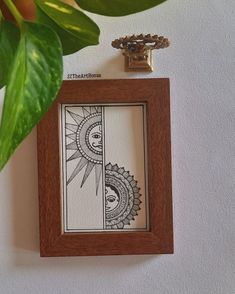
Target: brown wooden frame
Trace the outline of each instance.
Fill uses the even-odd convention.
[[[39,187],[40,229],[40,250],[41,256],[61,256],[94,255],[142,254],[173,253],[172,191],[171,184],[171,151],[170,128],[170,106],[169,79],[126,79],[124,80],[97,80],[75,81],[64,81],[61,89],[55,102],[38,126],[38,153]],[[150,232],[128,232],[62,233],[61,188],[60,145],[60,131],[59,108],[61,103],[126,103],[128,102],[145,102],[147,109],[147,140],[148,172],[148,185],[150,220]],[[54,136],[56,131],[58,135]]]

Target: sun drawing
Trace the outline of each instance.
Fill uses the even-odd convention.
[[[73,160],[77,160],[78,162],[72,173],[67,180],[68,185],[85,167],[85,170],[81,184],[81,188],[82,187],[94,168],[95,170],[95,174],[96,194],[98,193],[98,189],[102,171],[103,155],[102,130],[102,108],[93,106],[91,107],[81,107],[82,111],[78,114],[68,110],[67,111],[73,120],[73,123],[66,123],[66,127],[67,131],[66,136],[68,140],[66,147],[67,150],[74,151],[74,153],[67,159],[67,163]]]
[[[117,164],[113,165],[110,163],[105,166],[105,213],[106,229],[123,229],[125,225],[130,225],[131,221],[133,221],[138,214],[138,210],[140,210],[141,200],[140,188],[138,187],[137,182],[131,174],[122,167],[119,167]]]
[[[102,140],[102,108],[93,106],[91,107],[81,107],[79,112],[76,113],[69,110],[67,110],[68,115],[72,118],[73,123],[66,123],[67,132],[66,133],[67,140],[66,149],[69,154],[67,162],[77,161],[73,170],[67,181],[68,185],[77,175],[85,170],[81,183],[81,187],[83,186],[93,169],[95,169],[95,180],[96,194],[97,196],[101,176],[103,168],[103,146],[104,142]],[[137,182],[131,174],[122,167],[110,163],[105,166],[105,171],[104,175],[105,179],[105,223],[106,229],[122,229],[126,226],[129,226],[138,214],[140,209],[141,199],[140,188],[138,187]]]

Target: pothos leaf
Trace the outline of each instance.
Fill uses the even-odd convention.
[[[6,89],[2,119],[0,130],[0,171],[19,144],[39,121],[52,103],[60,87],[62,79],[62,50],[60,41],[56,33],[46,26],[39,24],[24,22],[21,38],[16,54],[15,58],[13,62]]]
[[[7,80],[8,72],[11,65],[19,42],[20,34],[19,29],[12,23],[2,18],[1,13],[0,16],[0,88],[1,88],[6,85]]]
[[[122,16],[132,14],[154,7],[167,0],[76,0],[77,4],[83,9],[93,13],[109,16]]]
[[[37,10],[37,18],[39,22],[45,24],[49,26],[56,31],[60,38],[63,48],[63,54],[66,55],[71,54],[87,46],[94,45],[98,44],[100,31],[97,25],[89,18],[82,12],[76,9],[71,6],[61,2],[57,0],[36,0]]]

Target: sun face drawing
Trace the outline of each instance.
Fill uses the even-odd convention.
[[[102,107],[79,107],[80,111],[75,113],[67,109],[67,113],[72,119],[74,123],[66,123],[66,134],[67,140],[66,149],[69,154],[67,161],[67,163],[71,161],[77,161],[75,166],[67,181],[67,185],[69,185],[79,173],[84,173],[81,183],[81,189],[94,168],[95,170],[95,177],[96,195],[97,195],[102,172],[104,166],[104,186],[103,193],[105,209],[105,229],[122,229],[126,226],[129,226],[138,214],[138,210],[140,210],[141,200],[140,188],[138,187],[137,182],[131,174],[122,167],[121,168],[116,164],[105,164],[103,161],[103,147],[102,112]]]
[[[141,197],[140,190],[141,189],[137,186],[137,182],[131,174],[123,168],[119,168],[117,164],[113,165],[110,163],[105,166],[105,215],[106,229],[123,229],[125,225],[130,225],[130,222],[133,221],[138,214],[137,211],[140,210],[140,206],[141,202],[139,198]]]
[[[101,107],[91,106],[93,107],[82,107],[82,113],[80,114],[75,113],[68,110],[67,111],[75,123],[66,123],[66,128],[69,132],[65,135],[70,141],[66,146],[66,150],[70,150],[75,152],[67,159],[67,162],[74,160],[79,160],[75,168],[69,178],[66,184],[68,184],[85,168],[84,176],[81,183],[81,187],[82,187],[92,171],[95,168],[96,195],[98,190],[102,170],[103,156],[102,127],[102,111]]]

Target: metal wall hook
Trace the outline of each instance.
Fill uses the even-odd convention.
[[[116,39],[112,42],[112,47],[123,50],[123,54],[125,57],[125,71],[146,72],[153,72],[152,59],[152,50],[157,49],[167,48],[170,44],[169,40],[165,37],[156,35],[152,36],[149,34],[145,35],[141,34],[139,35],[135,35],[123,37]]]

